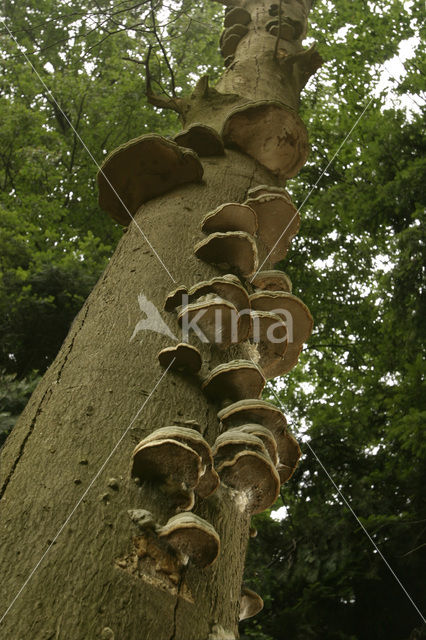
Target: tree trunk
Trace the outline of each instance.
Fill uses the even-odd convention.
[[[149,537],[129,518],[129,509],[148,509],[160,526],[176,513],[172,497],[153,484],[136,484],[130,473],[131,455],[136,444],[154,430],[170,425],[197,425],[211,446],[219,433],[217,414],[220,405],[206,398],[196,377],[163,371],[158,362],[158,351],[175,343],[171,337],[151,331],[133,333],[142,316],[137,297],[142,293],[161,311],[168,293],[179,284],[189,286],[223,273],[194,256],[194,245],[205,237],[200,230],[200,219],[224,202],[243,202],[249,188],[260,184],[279,185],[279,179],[252,158],[238,151],[228,150],[224,156],[203,159],[204,182],[182,186],[139,207],[135,219],[177,283],[173,283],[134,223],[130,224],[106,270],[74,322],[58,356],[38,386],[2,451],[0,485],[1,611],[0,636],[16,640],[84,640],[99,638],[121,640],[216,640],[238,637],[238,611],[250,517],[223,484],[209,499],[197,499],[193,511],[213,525],[220,537],[220,557],[208,568],[179,564],[160,545],[151,553],[140,552]],[[271,38],[260,25],[269,6],[254,1],[246,3],[252,17],[249,35],[240,42],[244,54],[242,63],[227,71],[219,84],[220,91],[239,94],[238,103],[264,98],[287,102],[285,84],[272,79],[273,67],[282,74],[278,60],[271,57]],[[203,360],[202,376],[219,363],[249,356],[249,346],[245,343],[222,350],[209,344],[199,344]],[[160,312],[174,336],[181,335],[175,313]],[[241,90],[240,65],[247,77],[248,94]],[[219,117],[226,118],[225,106]],[[296,50],[299,43],[289,43]]]

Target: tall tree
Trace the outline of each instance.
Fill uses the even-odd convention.
[[[239,469],[245,450],[231,456],[216,446],[223,482],[210,498],[197,497],[191,513],[194,486],[202,496],[200,477],[213,483],[215,474],[196,451],[215,442],[220,430],[217,414],[221,401],[258,396],[264,381],[260,369],[252,362],[253,348],[246,340],[225,350],[203,342],[199,344],[207,384],[202,391],[198,377],[159,367],[158,354],[181,331],[176,316],[170,312],[154,320],[164,331],[141,335],[151,303],[162,310],[167,294],[179,284],[189,287],[223,273],[214,264],[233,266],[251,291],[250,278],[256,270],[256,249],[248,221],[209,220],[213,233],[194,256],[194,245],[201,240],[200,219],[223,203],[244,201],[250,188],[268,184],[266,198],[254,193],[253,208],[276,199],[292,217],[274,227],[274,212],[261,229],[261,206],[258,212],[260,266],[265,270],[285,252],[270,254],[283,232],[286,245],[297,230],[297,215],[281,185],[302,167],[307,157],[307,133],[297,113],[301,89],[321,62],[314,47],[304,50],[301,43],[306,33],[310,0],[276,4],[255,0],[247,0],[226,12],[222,48],[228,67],[214,90],[203,77],[190,97],[155,95],[147,68],[148,97],[153,104],[177,111],[185,127],[199,123],[180,144],[194,146],[204,158],[157,136],[148,136],[125,145],[108,156],[99,179],[101,204],[117,221],[130,224],[107,268],[78,315],[59,354],[37,388],[2,452],[1,483],[1,543],[5,553],[2,569],[2,601],[11,603],[2,619],[2,630],[8,637],[136,638],[155,639],[237,638],[242,576],[251,513],[274,499],[279,479],[262,441],[248,435],[242,439],[253,447],[249,459],[263,471],[256,480]],[[135,456],[132,468],[137,484],[128,472],[133,447],[161,427],[170,427],[162,440],[146,440]],[[280,453],[281,473],[287,473],[294,464],[294,442],[281,432],[291,454]],[[238,380],[222,382],[217,364],[240,360],[226,375],[238,374]],[[310,324],[306,307],[295,301],[301,316],[294,319],[294,334],[301,342],[299,323]],[[241,287],[231,279],[226,284],[241,292]],[[293,345],[291,364],[295,363],[298,345]],[[202,304],[213,305],[212,297],[201,298]],[[173,519],[177,507],[184,514]],[[270,317],[262,309],[257,316]]]

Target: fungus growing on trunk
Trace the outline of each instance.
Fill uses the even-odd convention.
[[[268,259],[273,263],[280,261],[286,256],[291,240],[298,232],[300,225],[300,216],[297,210],[291,202],[284,196],[277,194],[272,194],[268,195],[262,195],[246,200],[245,204],[249,205],[256,213],[258,222],[258,235],[261,240],[270,253]]]
[[[256,344],[260,358],[258,364],[262,370],[266,379],[273,378],[280,374],[276,372],[281,370],[283,358],[288,346],[287,337],[287,328],[282,316],[269,312],[252,310],[251,314],[253,326],[252,333],[252,341]]]
[[[205,520],[192,513],[182,513],[170,518],[166,524],[158,530],[159,537],[167,541],[167,543],[177,551],[196,565],[202,568],[207,567],[214,563],[219,554],[220,546],[220,538],[212,525]]]
[[[237,434],[241,433],[248,434],[255,436],[261,440],[271,460],[275,466],[278,464],[278,460],[277,445],[274,436],[270,430],[262,425],[254,423],[250,423],[237,427],[233,427],[227,431],[228,437],[233,434]],[[220,435],[216,442],[217,443],[220,437]]]
[[[266,381],[258,366],[251,361],[243,360],[235,360],[230,362],[220,365],[211,371],[209,375],[203,383],[202,387],[206,395],[210,398],[219,401],[233,401],[251,398],[259,398]]]
[[[296,467],[301,454],[300,448],[295,439],[288,430],[287,425],[287,421],[281,410],[272,404],[264,400],[258,399],[246,399],[232,404],[218,412],[218,417],[221,422],[224,429],[229,429],[233,427],[241,427],[248,423],[256,423],[268,428],[272,433],[277,444],[278,458],[278,462],[277,469],[280,476],[281,483],[285,482],[290,478]]]
[[[263,609],[264,603],[261,597],[257,593],[243,585],[241,592],[240,603],[240,607],[239,620],[241,621],[247,619],[256,615]]]
[[[255,289],[259,290],[278,291],[283,291],[291,293],[292,289],[292,284],[290,279],[287,274],[279,270],[259,271],[252,280],[251,282]]]
[[[227,58],[235,53],[237,47],[241,39],[241,37],[235,33],[226,34],[226,30],[222,43],[221,48],[222,57]]]
[[[250,188],[247,192],[247,198],[256,198],[263,195],[268,195],[277,194],[287,198],[291,203],[291,197],[288,191],[284,187],[272,185],[257,185],[256,187]]]
[[[186,129],[180,132],[174,136],[174,140],[179,146],[191,149],[197,153],[201,157],[217,156],[224,155],[224,146],[221,138],[214,128],[204,124],[198,123],[193,123]]]
[[[239,428],[226,431],[218,436],[213,447],[212,454],[214,458],[215,468],[219,467],[225,460],[233,459],[237,453],[245,451],[251,451],[267,455],[267,451],[263,442],[260,438],[253,434],[246,432]]]
[[[155,439],[152,434],[140,442],[133,451],[131,475],[141,481],[159,483],[162,490],[170,494],[177,509],[187,510],[192,508],[194,501],[193,491],[198,484],[202,471],[202,461],[197,452],[189,446],[169,437],[163,433],[162,439]],[[172,428],[169,433],[174,433]]]
[[[147,134],[129,141],[111,152],[104,161],[97,176],[99,191],[99,206],[109,213],[111,217],[121,224],[127,225],[131,222],[131,218],[143,203],[155,197],[166,193],[174,188],[187,183],[202,181],[203,169],[198,157],[193,151],[179,147],[176,143],[156,134]]]
[[[195,330],[197,335],[203,342],[205,337],[207,341],[218,346],[223,349],[227,348],[233,343],[237,343],[241,341],[239,329],[240,321],[236,307],[230,302],[212,294],[203,295],[197,302],[190,303],[182,307],[178,314],[178,322],[190,327],[192,322],[196,323]],[[198,331],[202,332],[201,336]]]
[[[188,294],[190,301],[204,295],[213,293],[233,304],[239,313],[239,326],[238,330],[241,341],[247,340],[251,329],[251,320],[249,311],[250,307],[249,297],[247,291],[241,284],[238,278],[232,274],[225,274],[224,276],[216,277],[208,281],[204,281],[197,283],[189,290]]]
[[[246,9],[239,7],[233,7],[225,14],[224,21],[224,25],[226,29],[236,24],[245,25],[249,24],[251,20],[250,13]]]
[[[246,399],[234,403],[220,410],[217,415],[222,424],[225,429],[229,429],[233,426],[242,426],[248,423],[257,423],[269,428],[274,435],[282,431],[285,431],[287,427],[287,421],[284,415],[280,409],[274,405],[262,399]]]
[[[305,126],[295,110],[281,103],[273,101],[256,101],[237,107],[231,111],[224,124],[222,134],[225,147],[235,148],[246,153],[272,172],[283,179],[294,177],[306,162],[309,150],[307,132]]]
[[[158,429],[152,433],[141,442],[146,443],[167,439],[172,439],[177,442],[187,446],[197,453],[201,461],[201,473],[196,485],[193,487],[198,495],[203,498],[212,494],[217,488],[219,484],[219,478],[213,466],[213,461],[212,452],[210,446],[200,433],[192,428],[177,426],[174,425]]]
[[[271,291],[262,291],[254,293],[250,297],[250,302],[252,309],[262,311],[269,311],[283,316],[286,320],[288,345],[280,366],[276,366],[277,375],[281,375],[291,370],[297,363],[302,347],[303,343],[307,341],[312,331],[313,325],[313,320],[308,308],[299,298],[287,292]]]
[[[256,233],[258,225],[256,214],[253,209],[245,204],[233,203],[227,203],[221,205],[216,209],[208,214],[203,218],[201,228],[204,233],[224,232],[233,231],[243,231],[253,235]]]
[[[179,305],[180,307],[183,303],[183,297],[188,294],[186,286],[181,285],[177,288],[168,294],[165,302],[164,307],[165,311],[173,312]]]
[[[224,270],[233,270],[245,277],[248,278],[256,271],[258,263],[257,249],[256,244],[252,236],[245,232],[236,231],[224,233],[213,233],[197,244],[194,248],[195,255],[200,259],[208,263],[213,264]]]
[[[257,451],[244,450],[239,452],[230,460],[225,460],[216,469],[223,484],[243,494],[245,500],[241,502],[251,514],[260,513],[272,505],[276,500],[279,494],[280,480],[278,473],[268,455]]]
[[[186,343],[180,343],[175,346],[168,347],[161,350],[158,355],[159,362],[162,367],[167,369],[168,368],[189,374],[196,374],[201,369],[202,363],[201,355],[198,349],[195,347]]]

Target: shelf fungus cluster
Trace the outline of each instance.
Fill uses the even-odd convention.
[[[219,554],[220,543],[219,536],[212,525],[195,514],[190,512],[194,505],[195,494],[201,498],[207,498],[215,492],[219,485],[219,477],[215,469],[211,448],[205,439],[195,429],[175,426],[170,426],[157,429],[139,443],[133,451],[131,471],[132,476],[142,483],[149,483],[160,491],[166,494],[177,513],[173,516],[161,527],[155,524],[149,528],[149,535],[154,536],[158,544],[165,544],[178,555],[181,564],[186,564],[189,560],[199,567],[206,567],[212,564]]]
[[[226,12],[224,22],[224,26],[225,28],[220,37],[220,51],[225,60],[225,66],[229,66],[232,62],[234,58],[235,51],[241,40],[247,34],[249,30],[247,25],[251,22],[251,17],[249,12],[245,9],[241,7],[231,7]]]

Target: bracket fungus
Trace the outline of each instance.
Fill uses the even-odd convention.
[[[269,428],[274,435],[287,429],[287,421],[282,411],[274,405],[262,399],[244,399],[228,406],[219,411],[217,415],[225,428],[228,429],[234,426],[242,426],[248,423],[257,423]]]
[[[287,254],[291,240],[298,232],[300,225],[300,216],[298,211],[290,201],[284,196],[276,194],[262,195],[246,200],[245,204],[249,205],[256,213],[258,222],[258,236],[270,253],[268,258],[273,264],[283,259]]]
[[[213,447],[212,453],[214,458],[215,467],[218,468],[226,460],[234,458],[236,454],[246,451],[256,452],[265,455],[267,454],[267,450],[262,440],[254,434],[243,431],[240,427],[226,431],[218,436]]]
[[[248,205],[236,203],[227,203],[223,204],[213,211],[206,214],[202,221],[201,229],[205,233],[223,232],[232,231],[243,231],[253,235],[256,233],[258,225],[257,220],[257,216],[253,209]]]
[[[299,445],[293,435],[287,430],[287,431],[276,434],[275,437],[277,445],[279,460],[277,467],[277,470],[279,474],[281,483],[284,484],[293,474],[298,464],[301,455],[301,451]]]
[[[312,331],[313,325],[313,320],[308,308],[299,298],[287,292],[271,291],[262,291],[254,293],[250,297],[250,303],[253,310],[260,311],[269,311],[283,316],[286,321],[288,346],[280,365],[275,368],[280,371],[275,375],[281,375],[291,370],[297,363],[303,345],[308,339]]]
[[[281,483],[285,482],[290,478],[296,467],[301,454],[300,448],[296,440],[289,432],[287,426],[287,421],[282,411],[274,405],[262,399],[246,399],[232,404],[218,412],[218,417],[222,424],[223,428],[228,429],[235,427],[240,427],[250,423],[254,423],[262,425],[271,431],[277,444],[278,458],[278,463],[277,468],[280,478]]]
[[[288,346],[287,335],[287,328],[282,316],[269,312],[252,310],[251,314],[253,326],[252,333],[252,340],[256,344],[260,358],[258,364],[262,370],[266,379],[275,378],[281,370],[283,358]]]
[[[182,513],[170,518],[166,524],[157,531],[160,538],[165,540],[173,548],[198,566],[204,568],[210,566],[215,561],[218,556],[220,548],[220,540],[218,535],[213,526],[205,520],[192,513]]]
[[[161,483],[161,488],[172,496],[177,509],[188,510],[192,508],[194,503],[194,489],[198,485],[202,472],[202,461],[197,452],[189,446],[173,438],[174,428],[169,428],[168,433],[173,437],[168,437],[164,431],[160,437],[157,433],[157,438],[152,434],[140,442],[133,451],[132,458],[132,476],[143,482],[148,481]]]
[[[208,263],[213,264],[224,270],[234,270],[243,276],[248,278],[256,271],[258,263],[257,247],[253,237],[249,233],[239,231],[220,233],[213,233],[193,247],[196,257]]]
[[[180,132],[174,136],[174,140],[179,146],[191,149],[197,153],[201,157],[217,156],[224,155],[224,146],[221,138],[215,129],[207,125],[199,123],[193,123],[186,129]]]
[[[131,140],[119,147],[109,154],[103,163],[97,176],[99,191],[99,206],[106,211],[120,224],[127,225],[131,222],[131,218],[143,203],[153,198],[161,195],[181,185],[192,182],[200,182],[203,174],[203,168],[198,157],[193,151],[179,147],[176,143],[156,134],[148,134]]]
[[[210,398],[222,401],[235,401],[250,398],[259,398],[266,381],[259,367],[251,361],[243,360],[234,360],[227,363],[222,364],[213,369],[203,383],[202,388],[206,395]]]
[[[188,293],[190,301],[204,295],[213,293],[234,305],[238,312],[239,318],[238,334],[240,342],[248,339],[251,328],[250,306],[248,294],[246,290],[241,284],[238,278],[232,274],[225,274],[224,276],[216,277],[208,281],[202,281],[191,287]]]
[[[166,439],[172,439],[177,442],[185,445],[195,451],[201,461],[201,473],[196,485],[193,487],[198,495],[203,498],[207,497],[213,493],[219,485],[219,478],[213,466],[213,461],[212,452],[209,444],[199,432],[192,428],[173,425],[158,429],[145,438],[144,443]]]
[[[246,508],[253,514],[260,513],[272,505],[276,500],[279,494],[280,480],[278,473],[268,455],[257,451],[244,450],[237,453],[232,459],[224,461],[217,467],[217,471],[223,484],[239,492],[244,494]]]
[[[256,290],[281,291],[292,293],[292,284],[290,279],[287,274],[279,270],[259,271],[252,280],[251,282]]]
[[[204,342],[204,338],[209,342],[215,344],[223,349],[228,348],[232,343],[241,341],[239,333],[239,327],[240,321],[236,307],[230,302],[212,294],[208,294],[201,297],[198,301],[190,303],[182,307],[178,313],[178,321],[180,325],[184,324],[189,328],[194,321],[197,336]]]
[[[277,445],[274,436],[270,430],[262,425],[254,423],[249,423],[238,427],[234,427],[225,432],[229,436],[240,433],[249,434],[258,438],[261,440],[271,460],[275,467],[278,463]],[[220,443],[219,436],[216,442]]]
[[[307,159],[309,150],[307,133],[306,128],[296,111],[281,103],[273,101],[257,101],[240,106],[232,110],[225,121],[222,132],[225,147],[234,148],[243,151],[282,179],[289,178],[295,176],[305,163]]]
[[[285,188],[280,186],[264,185],[257,185],[256,187],[250,188],[247,192],[247,198],[256,198],[260,196],[277,194],[287,198],[291,203],[291,197],[289,193]]]
[[[158,355],[159,364],[164,368],[168,368],[189,374],[194,374],[198,373],[202,365],[202,359],[199,350],[195,347],[186,343],[180,343],[175,346],[168,347],[161,350]]]
[[[256,615],[263,609],[264,603],[262,598],[255,592],[247,587],[243,586],[241,591],[239,621],[247,619]]]
[[[188,292],[185,286],[182,285],[177,288],[168,294],[165,302],[164,307],[165,311],[169,311],[170,312],[174,311],[177,307],[182,305],[184,301],[184,296],[186,296]]]
[[[225,14],[224,21],[224,25],[226,29],[236,24],[245,25],[249,24],[251,20],[250,13],[246,9],[239,7],[233,7]]]
[[[222,42],[221,49],[222,56],[225,58],[234,55],[237,47],[241,39],[241,37],[235,33],[230,33],[229,35],[225,35]]]
[[[233,56],[239,43],[243,37],[247,34],[249,30],[247,26],[242,24],[237,23],[227,28],[222,32],[220,40],[220,44],[221,54],[225,59],[230,56]]]

